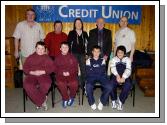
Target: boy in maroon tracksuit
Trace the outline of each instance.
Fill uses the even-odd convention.
[[[47,94],[49,89],[51,85],[51,82],[50,75],[48,75],[54,71],[54,67],[53,62],[48,55],[44,54],[46,53],[46,47],[44,42],[39,41],[36,45],[36,51],[31,55],[27,58],[23,66],[23,70],[26,76],[23,84],[23,88],[25,89],[26,93],[28,96],[37,107],[38,108],[43,107],[46,111],[47,109],[47,103],[46,105],[47,98],[46,94]]]
[[[69,46],[67,42],[62,42],[61,44],[60,51],[61,49],[61,54],[60,54],[56,57],[54,62],[55,66],[55,70],[57,85],[58,88],[62,97],[63,102],[62,105],[65,109],[67,106],[71,106],[74,102],[74,100],[78,87],[78,82],[77,78],[78,72],[78,63],[76,59],[73,55],[69,53]],[[69,88],[70,93],[68,96],[68,89]]]

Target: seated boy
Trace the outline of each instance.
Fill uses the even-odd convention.
[[[111,91],[111,86],[110,82],[107,78],[106,72],[106,68],[105,59],[101,58],[100,59],[101,48],[98,46],[94,46],[92,51],[93,57],[94,58],[91,58],[87,59],[86,64],[86,91],[88,99],[88,102],[92,109],[95,110],[96,108],[95,100],[93,94],[93,89],[96,82],[100,82],[100,83],[103,88],[102,94],[99,101],[98,108],[100,110],[102,110],[104,104],[105,106],[107,102]]]
[[[113,108],[117,108],[117,110],[123,110],[123,104],[124,104],[130,90],[132,86],[131,85],[131,84],[129,76],[131,75],[131,62],[130,58],[129,58],[125,56],[126,52],[126,48],[123,46],[118,46],[116,52],[116,56],[112,58],[110,65],[112,74],[113,74],[111,78],[112,92],[111,90],[112,107]],[[117,87],[119,86],[122,85],[122,90],[118,98],[117,100]]]
[[[25,74],[25,79],[23,85],[24,90],[25,88],[26,93],[28,96],[37,107],[36,107],[37,109],[41,107],[42,107],[46,110],[47,110],[47,106],[46,102],[47,100],[47,96],[46,96],[51,85],[50,72],[51,74],[54,70],[54,67],[53,62],[48,55],[45,54],[46,48],[45,43],[40,41],[36,43],[36,51],[26,59],[24,64],[23,66],[23,70]]]
[[[78,63],[76,59],[73,55],[69,53],[69,44],[66,42],[62,42],[60,47],[61,53],[56,57],[54,62],[55,68],[55,72],[56,76],[57,86],[59,90],[62,97],[62,104],[63,108],[67,108],[65,107],[70,106],[74,103],[74,99],[78,88],[78,79],[77,81],[78,75]],[[68,93],[68,89],[69,87],[69,91]]]

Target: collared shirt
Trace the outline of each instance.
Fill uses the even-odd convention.
[[[136,42],[136,37],[134,31],[127,27],[126,28],[120,29],[116,32],[115,37],[115,41],[116,47],[120,46],[121,45],[125,46],[126,50],[126,52],[130,52],[133,44]]]
[[[31,27],[28,25],[27,21],[21,21],[23,22],[19,22],[16,27],[14,32],[13,37],[14,37],[18,39],[20,39],[20,47],[22,56],[27,57],[35,51],[35,46],[37,42],[44,39],[44,33],[40,24],[36,22],[35,21],[35,25]]]

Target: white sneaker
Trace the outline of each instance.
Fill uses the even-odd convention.
[[[103,105],[99,99],[98,110],[102,111],[101,110],[103,109]]]
[[[112,104],[112,109],[116,109],[117,107],[116,101],[114,101],[116,100],[112,101],[111,106]]]
[[[41,107],[40,106],[36,106],[36,108],[38,111]]]
[[[48,111],[47,100],[47,95],[46,98],[42,105],[42,106],[46,112],[47,109]]]
[[[96,110],[96,105],[95,102],[92,106],[91,104],[91,108],[94,110]]]
[[[42,105],[42,106],[45,111],[48,110],[48,107],[45,101]]]
[[[121,101],[119,99],[118,97],[118,99],[117,110],[123,110],[123,105]]]

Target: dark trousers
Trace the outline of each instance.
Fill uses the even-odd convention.
[[[121,85],[120,86],[116,80],[115,76],[111,78],[111,82],[112,90],[110,94],[111,95],[111,99],[112,101],[117,100],[117,87],[122,86],[122,88],[121,92],[119,96],[120,101],[124,104],[126,99],[127,99],[129,92],[132,86],[131,83],[130,78],[128,78],[124,81],[126,82]]]
[[[85,58],[85,54],[78,54],[74,53],[73,55],[75,56],[78,61],[81,73],[81,77],[80,75],[79,80],[81,87],[82,90],[85,84],[85,75],[86,77],[85,70],[86,65],[85,67],[86,62]]]
[[[87,79],[86,86],[86,91],[88,99],[89,106],[90,105],[91,105],[95,103],[95,101],[93,93],[93,89],[96,83],[96,82],[100,82],[100,83],[102,87],[102,93],[100,98],[100,102],[101,101],[103,105],[106,105],[111,91],[112,89],[112,87],[108,79],[106,78],[108,77],[103,77],[99,76],[97,77],[91,77]]]

